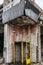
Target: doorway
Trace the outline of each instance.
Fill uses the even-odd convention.
[[[2,32],[0,35],[0,57],[3,57],[3,53],[4,41],[4,34]]]
[[[15,45],[15,49],[16,59],[16,63],[21,62],[21,43],[20,42],[16,42]]]
[[[43,63],[43,26],[41,26],[41,59]]]
[[[30,58],[30,44],[25,42],[15,42],[14,45],[14,50],[15,48],[14,55],[14,59],[15,63],[22,63],[26,64],[26,57],[29,58]]]

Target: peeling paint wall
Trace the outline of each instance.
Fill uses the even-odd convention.
[[[40,52],[41,50],[40,50],[40,44],[39,44],[40,43],[40,34],[38,39],[38,34],[39,34],[39,31],[38,30],[40,29],[38,28],[39,26],[38,25],[32,25],[32,26],[15,26],[15,25],[12,25],[11,26],[7,24],[4,25],[4,48],[5,48],[5,51],[4,51],[4,58],[5,58],[5,62],[9,63],[9,62],[12,62],[12,59],[13,59],[13,51],[12,51],[12,44],[14,44],[14,42],[22,42],[23,41],[23,42],[26,42],[28,40],[28,41],[31,41],[31,44],[32,46],[31,46],[32,48],[31,48],[31,52],[32,54],[31,55],[32,62],[38,62],[38,61],[41,61],[41,55],[40,54],[41,52]],[[14,26],[12,27],[12,26]],[[38,47],[38,48],[37,48]],[[37,50],[38,50],[38,51]],[[37,53],[38,52],[38,53]],[[39,54],[39,55],[38,55]]]
[[[38,56],[37,53],[38,48],[37,50],[38,45],[37,40],[37,36],[38,30],[37,25],[32,25],[34,26],[30,26],[26,27],[27,26],[21,27],[17,27],[17,29],[15,28],[16,29],[14,35],[14,41],[18,42],[16,41],[22,41],[26,42],[27,40],[30,41],[31,41],[32,47],[32,51],[31,49],[32,54],[32,58],[31,56],[32,62],[37,62],[38,58],[36,57]]]
[[[16,41],[22,41],[26,42],[27,40],[28,34],[27,36],[28,30],[28,28],[26,31],[25,27],[17,27],[15,28],[14,37],[14,41],[18,42]]]
[[[37,42],[37,38],[36,33],[37,35],[36,30],[36,26],[32,26],[31,29],[31,37],[32,49],[32,62],[36,62],[37,58],[36,57],[36,50]]]

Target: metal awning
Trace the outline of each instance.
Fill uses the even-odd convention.
[[[38,17],[40,12],[33,6],[31,6],[33,5],[29,3],[31,2],[26,1],[25,3],[25,0],[21,0],[17,5],[13,6],[9,9],[7,11],[3,12],[3,17],[2,15],[3,21],[3,23],[6,23],[19,17],[23,15],[27,16],[34,20],[34,21],[38,22]],[[28,9],[28,13],[27,10],[26,9]],[[31,12],[31,13],[30,14],[30,12]],[[30,17],[30,15],[31,15],[31,16]]]

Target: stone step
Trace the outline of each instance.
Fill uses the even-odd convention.
[[[40,63],[33,63],[30,65],[43,65]]]
[[[39,64],[41,63],[33,63],[29,65],[43,65],[43,63]],[[1,65],[20,65],[18,64],[7,64],[4,63],[0,64]],[[24,64],[19,64],[22,65]]]

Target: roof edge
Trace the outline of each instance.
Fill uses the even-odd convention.
[[[42,12],[42,10],[36,3],[29,0],[28,0],[29,2],[41,12]]]

